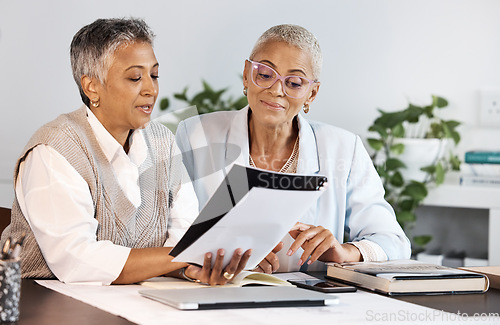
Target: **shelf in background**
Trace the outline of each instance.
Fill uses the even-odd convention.
[[[444,206],[449,207],[472,208],[487,209],[496,208],[500,208],[500,187],[464,186],[459,184],[459,173],[450,173],[447,178],[445,183],[435,188],[430,189],[428,195],[422,204],[429,206]]]
[[[498,236],[498,229],[500,229],[500,187],[488,186],[463,186],[459,184],[459,173],[449,173],[444,184],[430,190],[426,198],[422,204],[428,206],[451,207],[466,208],[487,209],[489,214],[488,229],[488,265],[500,265],[500,236]]]

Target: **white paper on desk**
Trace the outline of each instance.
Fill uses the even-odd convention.
[[[173,262],[185,262],[203,265],[204,256],[206,252],[210,252],[215,257],[218,249],[222,247],[225,251],[223,266],[228,264],[234,252],[238,247],[244,250],[252,249],[252,254],[246,265],[246,269],[254,269],[260,261],[266,257],[307,210],[319,197],[325,191],[321,190],[314,191],[282,190],[254,187],[253,187],[224,217],[192,244],[174,258]],[[214,263],[214,257],[211,262]]]

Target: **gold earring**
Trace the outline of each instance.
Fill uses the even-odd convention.
[[[304,104],[303,110],[306,115],[309,111],[309,104]]]
[[[249,88],[245,87],[244,86],[243,91],[244,96],[247,96],[248,89]]]
[[[96,100],[90,100],[90,104],[95,108],[97,108],[99,105],[99,99],[94,99]]]

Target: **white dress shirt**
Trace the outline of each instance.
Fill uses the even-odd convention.
[[[84,282],[96,282],[106,286],[114,281],[120,274],[132,248],[116,245],[107,240],[97,241],[96,236],[98,223],[94,216],[93,201],[87,183],[62,155],[48,145],[37,145],[20,165],[15,190],[20,207],[32,230],[49,267],[57,278],[65,283]],[[102,149],[112,166],[116,179],[122,190],[136,208],[141,204],[140,188],[138,184],[139,167],[147,157],[147,147],[141,130],[135,130],[131,136],[130,150],[128,156],[121,146],[104,127],[87,107],[88,121]],[[190,181],[184,181],[171,209],[171,226],[168,230],[168,238],[164,246],[169,247],[175,245],[197,215],[198,203]]]

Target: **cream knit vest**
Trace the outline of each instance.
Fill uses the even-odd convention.
[[[163,125],[152,122],[143,130],[148,148],[148,156],[139,169],[139,180],[141,191],[141,205],[136,209],[123,193],[116,180],[110,164],[101,149],[87,120],[85,106],[76,111],[61,116],[39,129],[29,141],[17,163],[13,182],[17,179],[19,165],[30,151],[39,144],[49,145],[66,158],[87,183],[94,202],[94,216],[98,221],[97,240],[109,240],[118,245],[134,248],[161,247],[166,240],[169,217],[172,201],[180,187],[181,176],[182,157],[174,155],[175,140],[173,134]],[[23,277],[54,278],[44,259],[34,236],[19,206],[17,199],[15,199],[12,211],[11,223],[2,234],[2,243],[8,236],[19,238],[23,232],[27,234],[21,256]]]

